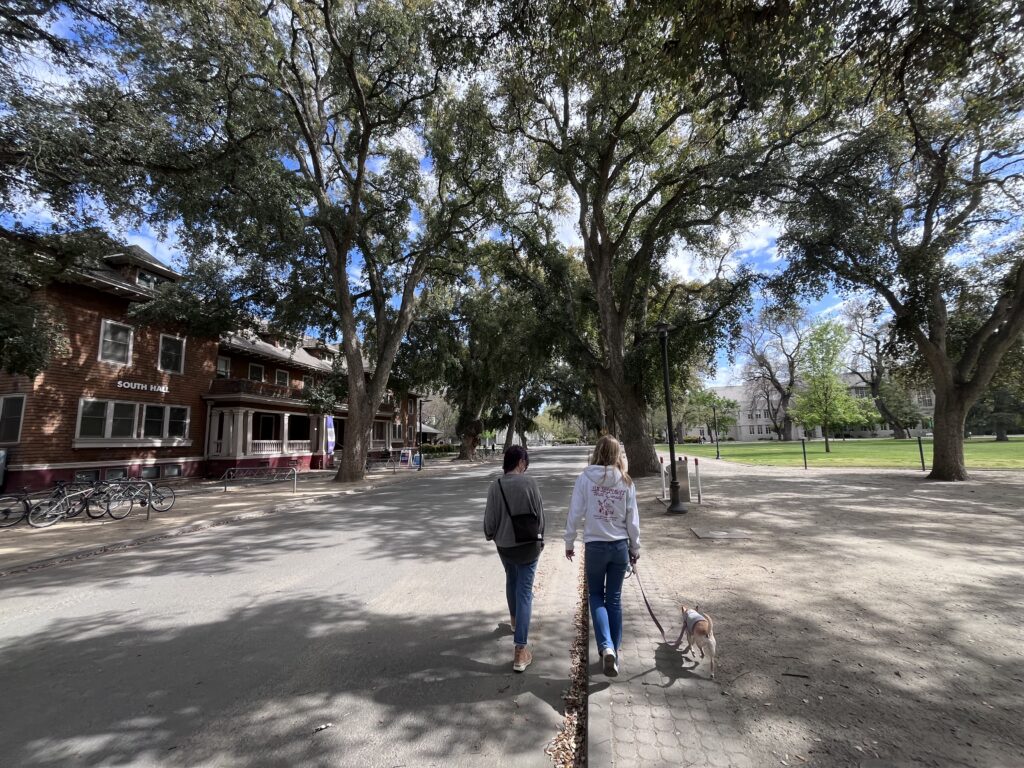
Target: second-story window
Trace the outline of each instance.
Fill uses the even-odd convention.
[[[184,361],[185,341],[183,338],[161,334],[160,339],[159,366],[159,370],[166,372],[177,373],[183,373]]]
[[[264,366],[257,364],[249,364],[248,379],[255,381],[263,381],[264,371]]]
[[[309,389],[313,384],[313,376],[309,375],[303,375],[302,378],[303,389]]]
[[[222,356],[218,356],[217,360],[216,377],[219,378],[229,378],[231,374],[231,362],[230,358]]]
[[[280,386],[290,386],[290,378],[288,372],[284,370],[278,369],[275,373],[275,383]]]
[[[103,320],[101,326],[101,335],[99,355],[99,360],[106,362],[124,365],[130,364],[131,360],[133,330],[131,326],[109,320]]]

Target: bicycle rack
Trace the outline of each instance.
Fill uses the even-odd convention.
[[[266,467],[253,468],[247,467],[228,468],[220,479],[224,484],[224,493],[228,488],[228,481],[233,480],[256,480],[268,482],[275,482],[292,479],[293,493],[297,493],[297,468],[286,468],[280,467],[276,468]]]

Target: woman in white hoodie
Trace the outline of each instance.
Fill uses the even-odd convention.
[[[639,519],[635,487],[629,475],[624,449],[616,438],[606,434],[597,441],[591,464],[577,478],[570,503],[565,534],[566,557],[572,561],[577,530],[582,522],[585,551],[585,565],[592,624],[605,675],[615,677],[618,673],[618,653],[621,647],[622,629],[621,590],[629,563],[638,559],[640,550]]]

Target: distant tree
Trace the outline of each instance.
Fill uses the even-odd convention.
[[[796,392],[791,410],[792,418],[806,428],[821,427],[825,440],[826,453],[831,451],[829,439],[834,429],[841,426],[861,424],[870,414],[872,423],[878,420],[877,412],[868,413],[864,407],[865,400],[851,396],[841,374],[844,368],[843,360],[849,335],[837,321],[823,321],[812,326],[806,337],[800,360],[800,384]]]
[[[903,384],[904,377],[895,377],[890,373],[898,367],[891,357],[894,329],[890,317],[880,317],[881,307],[874,303],[861,300],[852,302],[844,309],[844,316],[853,342],[849,372],[867,386],[875,406],[883,421],[891,425],[894,439],[907,439],[910,435],[909,428],[921,420],[921,414],[914,404],[912,395]]]
[[[807,313],[803,307],[776,305],[761,310],[756,318],[744,323],[740,344],[740,352],[748,359],[742,371],[753,403],[761,404],[769,412],[775,431],[782,440],[793,440],[793,422],[789,408],[797,383],[797,368],[804,338],[808,329]]]

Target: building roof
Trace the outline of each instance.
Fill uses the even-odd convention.
[[[279,347],[250,334],[240,333],[230,333],[221,337],[220,344],[224,348],[273,362],[285,363],[317,372],[331,372],[332,364],[330,360],[322,360],[311,355],[302,347],[289,348]]]
[[[122,251],[113,253],[103,258],[107,263],[116,265],[129,264],[140,267],[172,281],[178,279],[181,275],[165,265],[138,245],[130,245]]]

